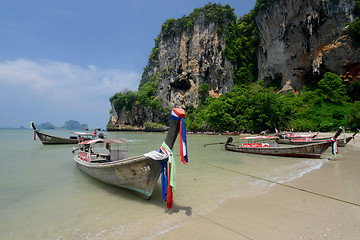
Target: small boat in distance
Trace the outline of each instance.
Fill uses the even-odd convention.
[[[187,160],[187,152],[186,148],[181,152],[182,147],[186,145],[186,132],[184,122],[185,113],[183,109],[174,108],[172,112],[169,129],[164,142],[158,151],[154,151],[138,156],[132,157],[128,157],[127,143],[125,140],[112,138],[91,140],[79,143],[79,151],[74,157],[75,162],[80,169],[87,174],[92,177],[108,184],[113,185],[130,190],[142,196],[146,199],[150,198],[156,185],[158,179],[161,173],[163,195],[164,200],[167,200],[169,210],[172,206],[172,193],[166,185],[170,184],[170,170],[174,160],[171,160],[173,146],[180,129],[182,129],[180,135],[180,148],[181,156],[186,156],[186,164]],[[103,143],[106,149],[95,153],[93,146],[97,143]],[[169,177],[167,177],[167,164],[169,164]],[[177,115],[179,119],[173,118],[173,115]],[[171,171],[171,177],[175,177]]]
[[[318,136],[319,132],[315,134],[298,134],[290,132],[286,132],[282,133],[277,133],[276,136],[277,136],[281,139],[301,139],[305,138],[310,139],[316,138]]]
[[[97,136],[96,131],[92,133],[78,132],[72,132],[76,135],[65,138],[52,135],[41,132],[37,129],[36,128],[34,122],[31,122],[31,126],[34,131],[34,140],[36,140],[36,134],[38,137],[44,145],[55,144],[77,144],[82,141],[93,139]],[[99,137],[103,137],[102,133],[101,136],[99,133]]]

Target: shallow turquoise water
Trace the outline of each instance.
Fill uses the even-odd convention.
[[[177,188],[174,194],[174,208],[170,213],[166,208],[166,203],[162,200],[160,179],[150,200],[146,201],[132,192],[104,184],[87,176],[78,169],[73,159],[72,145],[43,146],[39,140],[33,141],[33,130],[13,129],[0,129],[1,166],[0,171],[0,227],[1,239],[150,239],[189,220],[195,215],[206,213],[218,207],[224,200],[235,197],[244,197],[261,194],[269,190],[271,184],[242,174],[243,173],[275,181],[284,182],[300,176],[307,172],[320,167],[325,161],[331,150],[327,150],[322,159],[308,159],[277,157],[246,154],[223,151],[221,145],[214,145],[203,147],[204,143],[225,142],[226,136],[188,135],[189,164],[184,165],[176,155],[177,173]],[[105,133],[110,137],[124,138],[131,141],[129,145],[129,155],[134,156],[158,149],[165,138],[165,134],[158,133],[121,132],[114,133]],[[47,133],[65,137],[70,133],[66,131],[48,130]],[[178,141],[173,152],[178,153]]]

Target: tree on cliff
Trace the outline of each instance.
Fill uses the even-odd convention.
[[[345,95],[346,94],[345,85],[344,85],[342,80],[338,75],[328,72],[326,74],[325,72],[323,79],[321,79],[318,83],[319,88],[320,88],[325,99],[328,99],[334,102],[341,101]]]

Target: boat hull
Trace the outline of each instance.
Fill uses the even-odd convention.
[[[81,170],[90,176],[105,183],[123,188],[128,189],[142,196],[146,199],[149,199],[152,194],[161,173],[161,164],[154,160],[144,156],[140,156],[106,163],[99,163],[87,162],[80,159],[77,154],[74,159]]]
[[[36,131],[36,133],[38,137],[44,145],[53,144],[76,144],[80,141],[77,139],[70,139],[58,137],[51,135],[39,132],[40,131]]]
[[[229,144],[225,145],[226,150],[239,152],[257,154],[270,155],[279,156],[292,157],[315,158],[320,158],[323,153],[327,150],[331,143],[328,141],[317,143],[298,146],[272,147],[257,148],[249,147],[245,147]]]

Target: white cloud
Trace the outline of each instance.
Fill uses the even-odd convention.
[[[127,71],[116,69],[100,69],[94,66],[83,67],[67,63],[47,60],[34,61],[23,59],[12,61],[0,62],[0,84],[16,87],[30,88],[28,90],[34,90],[38,93],[51,92],[53,98],[64,97],[69,97],[82,92],[95,96],[102,95],[111,95],[124,89],[136,90],[141,76],[140,74],[132,71]]]
[[[35,120],[38,122],[50,121],[57,126],[61,126],[66,120],[73,119],[88,124],[93,127],[105,126],[108,120],[110,107],[109,98],[116,93],[125,89],[136,90],[141,76],[140,74],[132,71],[127,71],[116,69],[101,69],[95,66],[91,66],[83,67],[67,63],[47,60],[35,61],[23,59],[19,59],[14,61],[8,61],[0,62],[0,127],[16,127],[20,125],[27,126],[29,121]]]

